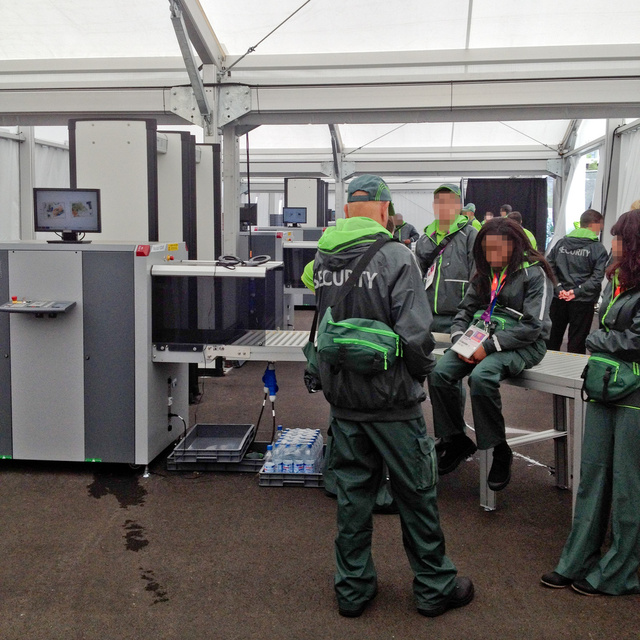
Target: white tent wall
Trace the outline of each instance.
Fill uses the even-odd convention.
[[[390,186],[395,211],[402,214],[404,221],[411,224],[422,234],[425,227],[434,220],[433,207],[433,190],[394,190],[392,183]]]
[[[0,241],[11,241],[18,240],[20,236],[20,194],[19,171],[19,148],[20,142],[16,139],[0,138]]]
[[[70,183],[69,156],[69,150],[49,145],[36,141],[35,150],[35,164],[34,187],[69,187]]]
[[[618,201],[619,205],[616,217],[616,220],[623,213],[629,210],[631,204],[640,198],[640,131],[634,130],[626,133],[621,136],[620,163],[618,190],[619,196]]]

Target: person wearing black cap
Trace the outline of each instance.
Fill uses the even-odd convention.
[[[349,318],[377,320],[384,323],[400,338],[401,354],[387,369],[370,375],[358,373],[346,364],[332,365],[317,356],[323,393],[331,405],[330,429],[334,443],[328,464],[335,474],[338,510],[338,531],[335,542],[336,562],[335,588],[340,616],[359,617],[377,594],[377,576],[371,552],[373,508],[384,462],[388,467],[392,490],[399,510],[405,550],[414,575],[413,590],[418,612],[429,617],[441,615],[450,609],[466,605],[473,599],[474,589],[470,579],[458,577],[456,568],[447,556],[436,503],[437,465],[433,440],[427,434],[421,404],[427,398],[422,383],[433,366],[434,339],[430,332],[431,314],[419,271],[412,254],[397,242],[386,242],[371,256],[358,280],[343,301],[339,298],[342,287],[372,244],[392,235],[385,229],[388,217],[394,213],[390,191],[382,178],[364,174],[350,182],[344,219],[337,219],[335,227],[329,227],[319,241],[315,260],[306,267],[302,279],[306,285],[315,289],[318,317],[323,317],[330,306],[334,324]]]
[[[443,184],[434,191],[434,210],[435,220],[425,228],[425,234],[421,236],[416,245],[416,257],[424,276],[425,286],[433,315],[432,331],[449,333],[451,325],[468,287],[469,281],[474,271],[473,246],[478,232],[469,222],[466,216],[461,214],[461,192],[459,186],[452,184]]]

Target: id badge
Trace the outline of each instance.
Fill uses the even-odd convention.
[[[429,268],[425,277],[425,290],[429,288],[433,282],[435,274],[436,268],[436,262],[434,262]]]
[[[490,336],[489,332],[477,326],[471,326],[451,348],[453,351],[466,358],[471,358],[471,357],[482,343],[485,340]]]

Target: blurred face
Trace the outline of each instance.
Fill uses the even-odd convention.
[[[454,193],[447,191],[438,192],[434,197],[434,213],[435,217],[439,222],[441,227],[449,227],[453,221],[457,218],[460,213],[462,206],[459,197]]]
[[[403,218],[402,214],[397,213],[395,214],[397,215],[393,216],[395,225],[396,227],[401,225],[403,222]]]
[[[494,218],[494,214],[491,212],[486,212],[485,215],[484,219],[488,221]]]
[[[483,248],[487,261],[492,268],[503,268],[508,265],[513,249],[513,243],[508,237],[494,234],[487,234],[483,240]]]
[[[614,236],[612,239],[612,251],[613,261],[616,262],[622,260],[624,253],[622,237],[620,236]]]

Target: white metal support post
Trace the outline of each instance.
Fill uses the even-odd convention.
[[[604,163],[601,200],[602,204],[602,213],[605,219],[603,234],[603,242],[606,248],[611,246],[611,237],[610,230],[617,219],[618,215],[626,209],[619,209],[631,203],[619,203],[618,180],[620,165],[620,138],[616,134],[616,129],[625,123],[620,119],[607,119],[607,124],[604,148],[600,156],[600,163]]]
[[[235,125],[228,125],[223,128],[223,165],[222,170],[223,192],[223,246],[224,254],[236,255],[238,251],[239,215],[239,196],[240,184],[239,161],[239,146]]]
[[[35,140],[34,129],[31,125],[27,127],[21,127],[19,131],[22,139],[19,145],[19,186],[20,208],[20,240],[30,240],[34,238],[33,201],[33,190],[35,179]]]

